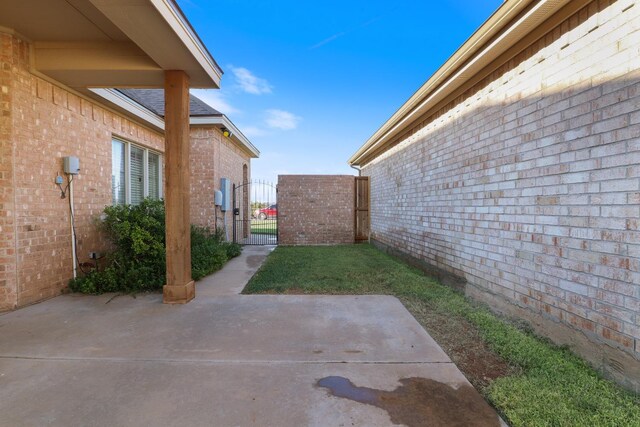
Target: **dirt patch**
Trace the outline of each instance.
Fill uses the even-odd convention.
[[[483,340],[477,327],[462,317],[439,313],[424,302],[410,299],[403,299],[403,303],[425,329],[447,354],[473,385],[482,392],[496,378],[518,374],[519,370],[509,364],[501,357],[490,349]]]
[[[316,382],[316,386],[328,389],[329,393],[334,396],[377,407],[387,411],[392,422],[410,427],[417,426],[478,426],[487,427],[500,425],[499,418],[473,387],[465,384],[457,388],[431,379],[421,378],[406,378],[400,380],[401,385],[392,391],[381,390],[365,387],[357,387],[347,378],[336,376],[322,378]]]

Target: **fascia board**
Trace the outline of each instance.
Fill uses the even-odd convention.
[[[538,25],[566,4],[571,0],[544,0],[534,5],[513,24],[505,30],[505,26],[525,10],[533,0],[518,0],[508,1],[499,9],[489,19],[411,98],[360,147],[348,161],[349,165],[362,165],[367,155],[379,149],[404,130],[419,117],[471,78],[485,66]],[[481,48],[487,41],[491,41],[486,47]]]

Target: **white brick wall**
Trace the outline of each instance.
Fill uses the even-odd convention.
[[[466,279],[469,293],[502,307],[506,300],[527,320],[573,328],[574,335],[601,344],[597,347],[613,357],[630,357],[625,375],[636,387],[640,380],[640,147],[640,5],[633,1],[596,1],[435,115],[423,118],[398,140],[398,144],[365,166],[364,174],[370,176],[372,238]],[[571,338],[552,336],[562,342],[573,343]]]

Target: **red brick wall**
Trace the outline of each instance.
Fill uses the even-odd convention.
[[[354,242],[354,194],[355,184],[354,177],[349,175],[278,175],[278,216],[279,244],[286,245],[307,245],[348,244]]]
[[[490,304],[495,308],[527,319],[540,332],[569,345],[606,372],[635,388],[640,384],[640,64],[637,29],[640,25],[640,7],[627,8],[629,2],[595,1],[435,115],[422,119],[397,140],[397,145],[368,164],[362,172],[370,177],[372,238],[467,280],[467,293]]]
[[[78,253],[81,262],[87,261],[89,251],[105,251],[109,246],[96,227],[96,222],[106,205],[111,204],[111,141],[113,136],[164,153],[164,136],[108,109],[38,77],[29,72],[29,44],[10,34],[0,33],[0,223],[0,311],[22,306],[60,294],[72,276],[71,236],[69,214],[69,198],[61,199],[59,190],[54,183],[55,175],[63,175],[62,158],[71,155],[79,157],[81,172],[74,180],[74,200]],[[220,189],[220,177],[227,177],[237,184],[243,181],[243,164],[249,165],[249,156],[213,127],[194,127],[191,131],[192,157],[192,221],[200,225],[216,227],[216,220],[213,205],[213,189]],[[230,230],[232,215],[229,211],[227,221]],[[219,212],[218,226],[222,227],[223,221]]]
[[[217,127],[209,126],[198,126],[191,129],[191,221],[195,224],[212,228],[224,228],[225,224],[223,214],[220,209],[214,207],[214,190],[220,190],[220,178],[229,178],[233,184],[240,185],[243,181],[243,166],[247,164],[248,172],[248,177],[250,181],[250,156],[229,138],[224,137]],[[226,225],[229,232],[228,237],[232,238],[231,234],[233,214],[229,210],[226,214]]]
[[[98,233],[95,223],[105,206],[111,203],[111,140],[114,135],[163,153],[164,141],[162,134],[150,130],[30,73],[28,59],[28,44],[8,34],[0,33],[2,51],[0,55],[2,110],[2,118],[11,117],[12,123],[8,130],[3,118],[0,144],[2,156],[1,163],[0,195],[2,205],[0,245],[0,256],[3,260],[0,276],[0,309],[10,309],[57,295],[65,288],[72,274],[71,236],[69,220],[69,199],[61,199],[59,190],[54,183],[55,175],[62,174],[62,157],[72,155],[80,158],[81,173],[74,179],[74,191],[79,261],[87,261],[89,251],[99,251],[105,248],[104,240]],[[15,206],[10,202],[15,193]],[[11,253],[15,249],[13,264]],[[13,163],[10,156],[13,149]]]
[[[12,133],[13,127],[12,123],[13,117],[11,109],[11,102],[13,90],[13,77],[11,67],[14,61],[14,38],[0,34],[0,311],[14,308],[17,304],[16,256],[15,251],[15,208],[13,152]]]

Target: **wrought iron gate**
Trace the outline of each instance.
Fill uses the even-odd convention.
[[[234,216],[233,225],[233,241],[245,245],[277,245],[278,239],[277,186],[263,181],[252,181],[239,185],[233,185],[233,212]]]

